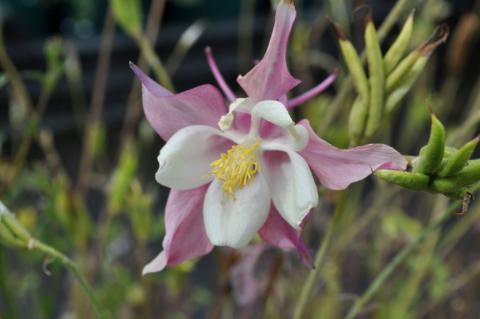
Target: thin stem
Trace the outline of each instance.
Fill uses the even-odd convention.
[[[466,271],[452,279],[447,288],[443,292],[441,296],[427,304],[422,310],[418,312],[419,318],[423,318],[429,312],[442,302],[448,297],[465,286],[474,282],[474,281],[480,273],[480,262],[476,262],[473,266],[469,267]]]
[[[173,84],[167,71],[159,57],[156,54],[152,45],[147,37],[140,33],[136,39],[138,45],[143,55],[155,74],[156,77],[160,84],[170,91],[175,91]]]
[[[99,318],[109,318],[110,316],[106,313],[104,309],[98,300],[96,295],[93,289],[88,282],[84,276],[72,260],[65,255],[54,248],[43,243],[33,238],[29,240],[28,249],[32,250],[36,250],[41,252],[50,257],[58,261],[69,270],[70,270],[74,277],[81,287],[84,292],[87,296],[91,302],[94,308],[96,313]]]
[[[83,141],[83,148],[79,167],[78,180],[76,188],[79,194],[83,193],[89,178],[93,160],[93,144],[94,142],[92,134],[96,131],[101,120],[107,86],[108,75],[113,44],[113,40],[115,33],[115,22],[111,10],[108,10],[105,17],[105,23],[100,46],[98,63],[96,69],[94,84],[95,89],[91,100],[90,111],[87,123],[87,128],[85,129]]]
[[[216,62],[213,55],[212,51],[210,47],[206,47],[205,52],[207,57],[207,61],[211,71],[217,83],[229,101],[232,102],[236,99],[236,96],[226,82],[220,71]]]
[[[29,94],[19,72],[17,70],[6,49],[3,36],[3,25],[0,21],[0,65],[9,79],[12,87],[13,93],[19,103],[25,107],[31,115],[30,123],[22,140],[18,150],[15,155],[14,160],[15,165],[12,171],[7,176],[4,185],[0,185],[0,196],[4,194],[19,172],[25,161],[26,155],[27,155],[32,143],[32,137],[34,130],[39,121],[39,116],[34,108]]]
[[[294,318],[299,319],[303,318],[303,314],[305,310],[305,307],[309,299],[313,286],[317,279],[327,251],[333,238],[333,234],[341,218],[342,214],[344,210],[345,198],[345,192],[341,192],[340,197],[335,210],[332,221],[328,227],[327,232],[317,253],[314,265],[314,269],[310,272],[306,281],[303,287],[299,298],[297,302],[295,307]]]
[[[125,143],[133,132],[141,114],[140,99],[141,101],[140,92],[140,83],[138,80],[134,80],[133,84],[128,97],[127,110],[124,122],[120,136],[120,145],[124,145]],[[147,39],[155,46],[155,40],[158,34],[164,11],[166,0],[153,0],[149,9],[149,15],[147,21],[146,31],[145,31]],[[136,65],[141,69],[148,73],[148,66],[142,53],[136,63]]]
[[[402,249],[386,267],[382,271],[371,284],[366,291],[354,304],[351,308],[346,318],[347,319],[353,319],[361,312],[363,308],[383,285],[390,276],[409,256],[423,241],[427,237],[436,232],[439,227],[443,225],[460,206],[459,201],[450,206],[445,214],[428,227],[413,241]]]
[[[289,109],[293,108],[309,100],[322,92],[330,86],[335,80],[337,76],[337,71],[334,71],[333,73],[320,83],[316,86],[304,93],[288,101],[288,105],[287,103]]]

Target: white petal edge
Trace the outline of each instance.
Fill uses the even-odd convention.
[[[313,207],[317,206],[319,201],[318,192],[313,176],[307,163],[298,153],[284,149],[278,149],[284,152],[283,156],[288,155],[288,160],[276,162],[273,160],[270,164],[275,163],[274,166],[268,166],[268,181],[271,193],[273,203],[283,218],[295,229],[299,230],[303,220],[308,213]],[[275,157],[275,154],[270,155]],[[269,165],[268,162],[264,165]]]
[[[171,137],[160,151],[158,158],[159,168],[155,176],[158,183],[171,188],[183,190],[195,188],[205,184],[213,180],[213,176],[210,174],[211,170],[210,164],[214,161],[218,159],[221,153],[226,151],[230,145],[228,140],[224,134],[213,127],[200,125],[186,127],[178,131]]]
[[[252,112],[252,116],[256,118],[260,118],[268,121],[283,128],[292,127],[294,123],[287,109],[281,102],[273,100],[266,100],[258,103],[254,106]]]
[[[234,112],[239,111],[237,112],[250,113],[253,107],[253,103],[250,98],[237,98],[236,100],[232,102],[229,106],[229,110],[227,114],[223,115],[220,119],[218,123],[219,128],[223,131],[224,131],[228,130],[231,126],[233,122],[234,118]]]
[[[208,237],[212,244],[219,246],[228,246],[234,248],[241,248],[247,245],[264,223],[268,215],[270,208],[270,193],[264,176],[259,172],[254,180],[248,185],[240,189],[235,192],[235,198],[223,192],[221,183],[216,179],[210,185],[205,197],[203,210],[205,227]]]

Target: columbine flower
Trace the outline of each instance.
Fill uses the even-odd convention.
[[[382,144],[372,144],[345,150],[338,149],[316,136],[306,119],[295,124],[287,111],[320,92],[334,80],[334,75],[313,89],[294,99],[288,101],[286,93],[301,82],[291,76],[287,68],[286,57],[288,37],[295,18],[295,10],[292,1],[283,0],[277,8],[274,27],[268,48],[262,60],[244,76],[239,76],[238,83],[247,94],[248,98],[237,98],[223,80],[209,49],[206,56],[216,79],[230,103],[228,113],[222,96],[216,88],[210,85],[204,85],[176,94],[171,93],[148,77],[133,64],[132,68],[143,84],[143,104],[146,117],[152,127],[167,142],[158,155],[159,167],[156,177],[157,182],[171,188],[165,211],[166,236],[163,241],[163,251],[144,268],[144,273],[160,271],[167,265],[175,265],[193,257],[209,253],[214,246],[245,247],[257,233],[268,243],[286,249],[297,249],[305,262],[310,262],[310,256],[299,235],[309,211],[318,204],[318,193],[311,169],[325,188],[342,190],[353,182],[363,179],[378,168],[405,169],[406,162],[400,154],[390,147]]]

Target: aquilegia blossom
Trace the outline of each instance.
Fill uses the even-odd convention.
[[[207,52],[209,63],[220,87],[231,102],[227,113],[224,99],[217,89],[210,85],[204,85],[176,94],[171,93],[148,77],[133,64],[132,68],[143,84],[143,105],[146,118],[161,138],[167,141],[158,156],[159,168],[155,176],[158,183],[171,188],[165,211],[166,236],[163,241],[163,251],[144,268],[144,273],[160,271],[167,265],[175,265],[193,257],[208,254],[214,246],[244,247],[258,233],[267,243],[286,249],[297,249],[305,262],[310,261],[310,256],[299,235],[309,211],[318,204],[318,194],[312,171],[324,187],[335,190],[343,189],[353,182],[363,179],[378,168],[405,169],[406,162],[400,154],[390,147],[382,144],[370,144],[346,150],[337,149],[317,136],[306,119],[295,124],[287,110],[321,91],[333,80],[334,76],[301,96],[289,101],[286,93],[301,82],[290,75],[286,62],[287,41],[295,18],[295,11],[292,1],[283,0],[277,7],[273,31],[265,56],[246,76],[238,76],[238,83],[247,94],[247,98],[236,98],[221,76],[210,52]]]

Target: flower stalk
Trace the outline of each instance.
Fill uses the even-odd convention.
[[[90,301],[98,318],[105,319],[110,318],[100,303],[95,292],[82,273],[71,259],[59,251],[33,237],[8,209],[0,201],[0,242],[10,247],[26,249],[30,251],[38,251],[44,254],[48,257],[59,262],[70,271]]]
[[[332,220],[327,230],[327,232],[317,253],[314,265],[314,269],[308,274],[308,277],[303,286],[301,291],[300,296],[295,306],[294,319],[300,319],[304,317],[305,307],[310,297],[312,289],[319,276],[323,263],[324,259],[332,241],[333,235],[342,216],[344,210],[345,198],[345,192],[341,192]]]

